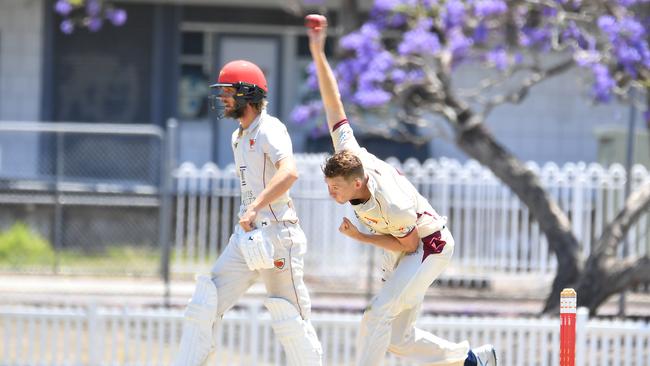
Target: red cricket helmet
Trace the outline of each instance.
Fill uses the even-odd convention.
[[[224,65],[219,74],[217,83],[210,85],[211,88],[220,87],[233,87],[237,88],[242,84],[251,87],[259,88],[265,95],[268,91],[266,79],[261,69],[256,65],[251,62],[243,60],[235,60]]]

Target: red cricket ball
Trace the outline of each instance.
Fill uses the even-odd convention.
[[[327,26],[327,20],[325,16],[318,14],[310,14],[305,17],[305,26],[312,29],[321,28]]]

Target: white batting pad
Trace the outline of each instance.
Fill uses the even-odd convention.
[[[269,269],[274,267],[273,259],[274,249],[271,240],[265,237],[263,231],[260,229],[256,229],[239,235],[239,245],[240,249],[249,269],[253,270],[264,269]]]
[[[184,315],[184,323],[181,341],[173,366],[199,366],[203,364],[211,351],[213,343],[213,324],[216,316],[218,299],[216,287],[209,276],[203,275],[197,277],[196,288],[189,302]]]
[[[289,366],[321,366],[322,348],[312,324],[308,321],[303,320],[298,311],[291,303],[282,298],[272,298],[267,299],[264,304],[268,310],[273,321],[271,325],[278,339],[284,348]]]

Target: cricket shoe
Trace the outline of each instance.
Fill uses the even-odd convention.
[[[475,349],[472,349],[472,351],[475,355],[477,359],[477,366],[497,366],[497,360],[496,353],[494,348],[491,344],[487,344],[479,347]]]

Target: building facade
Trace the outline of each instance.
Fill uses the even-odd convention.
[[[207,102],[208,84],[215,79],[220,65],[232,59],[244,58],[257,62],[264,70],[270,83],[269,110],[289,124],[290,111],[300,99],[306,74],[305,69],[310,60],[301,17],[288,10],[292,2],[277,0],[262,1],[202,0],[174,1],[161,0],[119,1],[119,5],[128,11],[128,22],[122,27],[107,25],[94,34],[82,28],[67,36],[59,30],[60,16],[53,11],[54,0],[0,0],[0,121],[50,121],[140,123],[164,126],[167,119],[173,117],[180,121],[180,161],[192,161],[199,165],[212,160],[223,166],[232,161],[228,139],[236,124],[232,121],[215,122],[209,115]],[[586,96],[587,92],[581,73],[571,73],[547,81],[535,88],[523,105],[499,107],[486,121],[496,137],[520,159],[540,162],[598,161],[601,136],[594,132],[610,126],[620,129],[628,125],[629,107],[616,104],[593,107]],[[447,157],[467,159],[442,132],[419,157]],[[296,151],[310,151],[309,131],[304,127],[289,125]],[[458,74],[459,83],[470,84],[481,75],[470,68]],[[335,25],[339,0],[333,0],[326,3]],[[360,7],[367,10],[373,1],[363,0]]]

